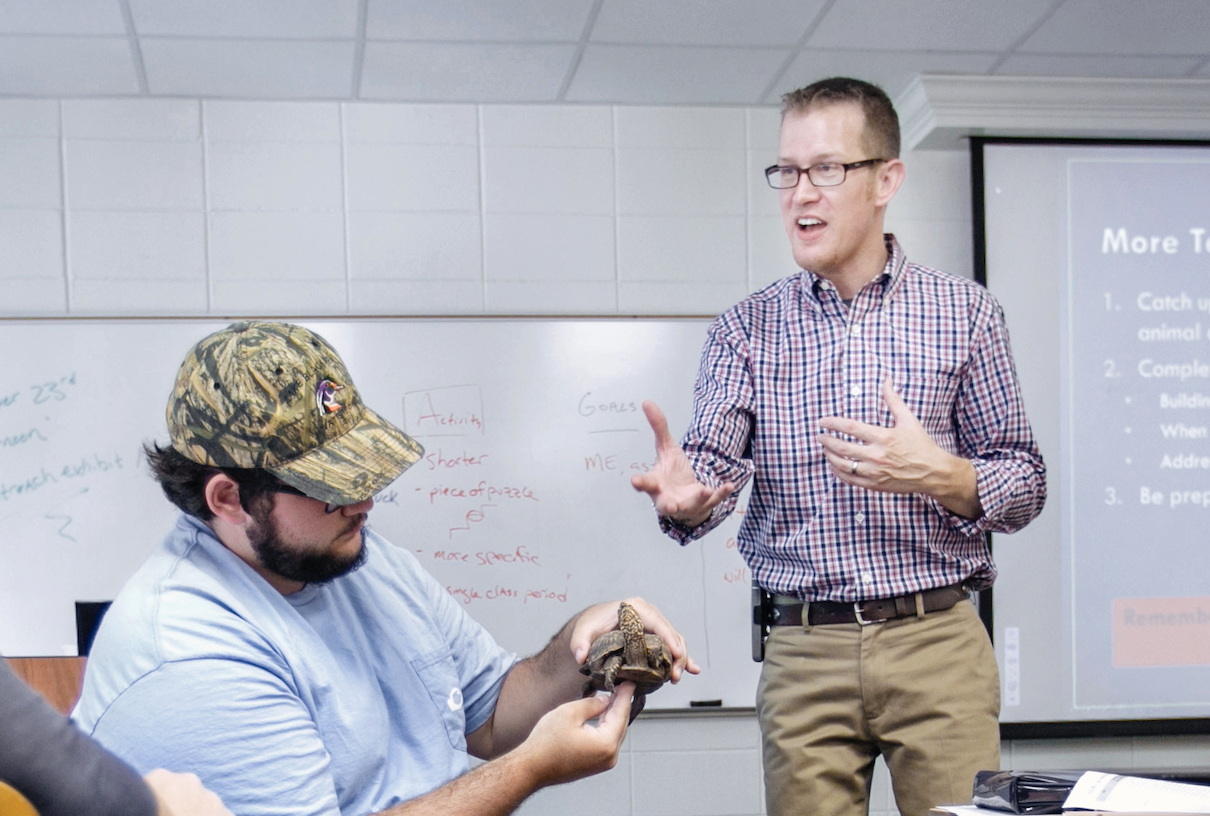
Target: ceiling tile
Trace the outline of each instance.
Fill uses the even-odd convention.
[[[373,40],[507,41],[524,42],[579,41],[593,3],[591,0],[459,0],[368,0],[366,38]]]
[[[821,48],[875,49],[968,51],[1003,50],[1029,31],[1051,5],[1054,0],[960,0],[910,0],[845,0],[833,4],[807,42],[809,46]]]
[[[357,32],[357,0],[129,0],[137,32],[141,35],[180,36],[189,37],[294,38],[334,39],[355,37]]]
[[[788,46],[795,45],[823,6],[823,0],[765,0],[755,12],[752,0],[713,0],[709,4],[696,0],[604,0],[591,34],[591,41],[628,44],[666,44],[756,46]]]
[[[1210,0],[729,0],[174,0],[0,0],[0,95],[38,97],[130,96],[141,92],[122,9],[128,7],[141,43],[150,95],[244,98],[489,103],[580,102],[667,105],[776,105],[780,94],[823,76],[846,74],[878,82],[895,98],[918,73],[988,74],[994,64],[1000,75],[1139,77],[1210,77]],[[564,99],[559,97],[590,18],[594,23]],[[367,28],[362,77],[354,77],[359,21]],[[810,30],[810,40],[784,73],[793,46]],[[1007,49],[1025,37],[1015,54]]]
[[[1076,55],[1017,54],[1010,57],[994,72],[998,75],[1094,77],[1151,78],[1184,77],[1197,66],[1201,58],[1183,57],[1151,57]]]
[[[347,98],[351,92],[354,51],[353,42],[307,42],[274,40],[169,39],[142,37],[142,50],[150,91],[153,95],[279,99],[316,98]]]
[[[371,42],[366,45],[360,97],[364,99],[389,99],[409,101],[450,101],[499,102],[554,101],[575,53],[574,45],[453,44]]]
[[[81,96],[134,94],[139,92],[130,45],[126,38],[15,36],[0,36],[0,94],[13,94],[37,96]]]
[[[1210,29],[1210,4],[1202,0],[1079,0],[1067,0],[1044,25],[1019,47],[1021,52],[1123,54],[1146,55],[1210,53],[1207,33]]]
[[[0,34],[117,35],[125,35],[126,31],[118,0],[3,0],[0,4]]]
[[[755,104],[790,52],[784,49],[764,49],[590,45],[586,49],[566,96],[568,102],[609,102],[643,104]]]
[[[765,102],[772,104],[778,102],[783,94],[829,76],[850,76],[879,84],[893,100],[919,73],[985,74],[997,58],[997,54],[985,53],[808,50],[800,54],[783,76]]]

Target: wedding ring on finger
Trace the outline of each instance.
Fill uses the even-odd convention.
[[[858,463],[856,459],[853,458],[850,472],[852,476],[857,474],[857,469]]]

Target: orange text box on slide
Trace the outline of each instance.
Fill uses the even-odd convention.
[[[1210,665],[1210,597],[1182,597],[1178,598],[1120,598],[1113,601],[1113,666],[1118,667],[1146,667]]]

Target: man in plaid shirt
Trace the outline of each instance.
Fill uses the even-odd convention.
[[[996,574],[984,533],[1017,531],[1038,515],[1045,501],[1045,468],[1027,421],[1001,309],[983,286],[908,261],[893,236],[883,233],[885,209],[904,179],[897,114],[883,90],[859,80],[834,77],[785,95],[777,164],[765,172],[776,190],[794,259],[802,270],[755,293],[719,317],[709,330],[695,391],[695,415],[678,447],[658,406],[643,404],[656,436],[657,466],[631,481],[652,498],[663,529],[681,544],[702,536],[733,512],[738,487],[754,481],[738,544],[760,586],[775,596],[758,697],[769,814],[864,815],[875,758],[885,756],[900,812],[922,816],[934,805],[969,801],[975,771],[999,768],[999,678],[994,653],[968,593],[991,586]]]

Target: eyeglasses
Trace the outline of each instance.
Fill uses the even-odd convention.
[[[281,482],[276,482],[267,488],[269,492],[280,493],[302,496],[308,498],[312,498],[302,491],[294,487]],[[325,503],[324,510],[325,514],[332,514],[340,509],[342,505],[330,503]]]
[[[816,187],[827,187],[838,186],[845,181],[848,171],[886,161],[886,159],[874,158],[845,164],[828,162],[814,165],[805,169],[794,166],[773,165],[765,169],[765,174],[770,186],[776,189],[791,189],[798,186],[802,173],[806,174],[810,182]]]

